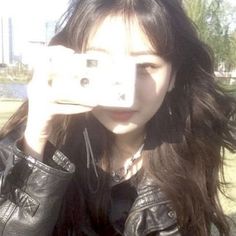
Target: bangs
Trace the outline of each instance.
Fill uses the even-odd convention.
[[[85,49],[91,35],[108,16],[114,16],[123,17],[124,21],[128,27],[132,27],[132,23],[136,17],[140,27],[149,40],[151,45],[155,51],[155,53],[167,60],[170,60],[170,56],[173,52],[174,48],[174,39],[172,30],[169,26],[171,25],[170,18],[166,9],[162,4],[160,0],[159,2],[152,0],[142,0],[101,0],[102,1],[93,0],[89,3],[85,1],[79,1],[73,6],[69,10],[71,16],[67,22],[64,30],[67,37],[68,46],[77,52],[83,52]]]
[[[170,18],[168,12],[166,12],[166,8],[161,4],[161,1],[157,2],[155,1],[151,1],[147,4],[145,4],[145,1],[137,1],[139,5],[135,6],[134,12],[137,18],[141,28],[146,35],[155,51],[158,55],[166,59],[166,60],[170,60],[175,48],[175,42],[172,28],[170,28],[171,24]],[[139,3],[143,3],[142,5]]]

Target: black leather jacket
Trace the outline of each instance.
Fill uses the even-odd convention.
[[[5,236],[51,236],[59,213],[61,203],[67,187],[76,167],[60,151],[56,151],[52,157],[50,166],[43,163],[31,157],[27,156],[18,149],[14,138],[19,135],[14,134],[1,141],[0,146],[0,235]],[[140,183],[138,189],[138,196],[133,205],[130,211],[125,225],[124,236],[143,236],[147,235],[166,236],[180,236],[176,222],[176,217],[174,211],[172,211],[169,205],[169,201],[161,191],[153,185],[150,178],[144,177]]]

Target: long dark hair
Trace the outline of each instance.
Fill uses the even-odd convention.
[[[85,50],[86,44],[92,31],[109,15],[121,15],[128,24],[133,16],[137,17],[140,25],[158,54],[172,63],[176,75],[175,88],[167,94],[160,108],[147,124],[147,135],[145,147],[145,151],[149,154],[144,161],[144,172],[150,174],[162,190],[169,198],[177,214],[178,225],[183,234],[201,236],[210,236],[211,224],[216,226],[221,236],[229,236],[229,226],[220,204],[217,191],[222,190],[224,179],[219,176],[223,176],[223,162],[224,154],[221,149],[226,148],[232,151],[236,149],[236,142],[231,133],[232,123],[230,119],[236,110],[236,103],[234,99],[225,94],[215,81],[213,67],[213,57],[211,51],[204,43],[200,41],[193,25],[186,15],[179,0],[73,0],[63,18],[57,34],[52,40],[51,45],[60,44],[71,48],[78,52]],[[72,115],[64,121],[66,129],[58,129],[56,143],[72,160],[79,167],[68,190],[62,209],[61,216],[55,229],[54,235],[66,235],[69,230],[75,230],[79,236],[86,232],[89,236],[94,234],[90,224],[106,225],[107,220],[107,204],[110,198],[108,178],[105,173],[99,173],[99,181],[95,175],[93,168],[87,171],[82,131],[84,127],[88,127],[94,152],[98,161],[103,163],[105,168],[109,170],[109,157],[114,136],[108,131],[91,115]],[[17,112],[1,132],[3,136],[10,132],[26,118],[27,108],[24,104],[21,113]],[[93,191],[99,183],[99,187],[96,192],[96,198]],[[89,214],[91,221],[86,220]]]

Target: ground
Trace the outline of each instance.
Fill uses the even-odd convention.
[[[232,154],[228,152],[226,154],[227,159],[226,157],[225,170],[226,180],[229,184],[226,192],[227,194],[232,200],[226,198],[222,196],[221,195],[221,200],[225,213],[232,218],[236,223],[236,154]],[[2,127],[4,123],[11,115],[21,104],[21,102],[19,101],[5,100],[0,101],[0,127]],[[231,236],[236,236],[236,226],[231,223],[232,233],[231,231]],[[215,232],[213,235],[217,235]]]

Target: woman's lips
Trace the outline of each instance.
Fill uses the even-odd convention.
[[[115,111],[109,111],[109,115],[113,120],[120,121],[127,121],[134,115],[136,111],[119,111],[113,110]]]

